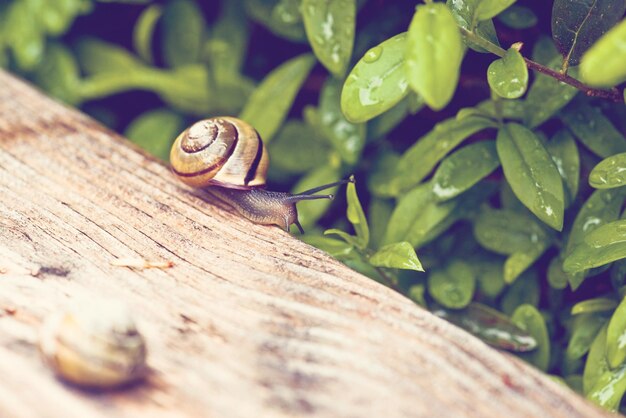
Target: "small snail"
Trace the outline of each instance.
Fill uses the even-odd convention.
[[[188,128],[177,137],[170,152],[170,160],[173,171],[181,181],[193,187],[204,188],[218,198],[233,207],[243,216],[256,223],[278,225],[288,231],[291,224],[295,224],[302,234],[303,229],[298,220],[296,203],[303,200],[324,199],[332,199],[333,195],[313,195],[318,192],[353,180],[344,180],[322,186],[297,194],[264,190],[269,162],[268,153],[257,131],[247,123],[234,117],[216,117],[199,121]]]
[[[70,310],[51,316],[43,325],[40,335],[39,348],[44,360],[58,376],[71,383],[88,388],[104,389],[117,387],[134,381],[142,377],[146,370],[146,347],[142,336],[138,332],[127,308],[117,301],[89,301]]]

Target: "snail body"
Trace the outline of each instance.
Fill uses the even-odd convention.
[[[196,122],[180,134],[175,140],[170,153],[170,161],[173,172],[181,181],[193,187],[205,189],[210,193],[234,208],[243,216],[258,224],[278,225],[288,231],[290,225],[294,224],[303,232],[298,220],[296,203],[303,200],[324,199],[332,199],[333,195],[315,195],[314,193],[353,180],[345,180],[325,185],[297,194],[264,190],[269,162],[268,153],[258,132],[246,122],[233,117],[214,117]]]

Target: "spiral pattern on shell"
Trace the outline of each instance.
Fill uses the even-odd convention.
[[[265,186],[269,160],[267,151],[259,135],[254,128],[242,120],[231,117],[216,117],[199,121],[188,128],[177,137],[170,152],[170,162],[174,173],[185,183],[194,187],[218,186],[236,189],[248,189]]]

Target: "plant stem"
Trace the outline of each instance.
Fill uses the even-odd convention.
[[[617,88],[613,88],[609,90],[599,89],[595,89],[566,74],[554,70],[527,58],[523,58],[527,66],[531,69],[554,78],[561,82],[568,84],[582,91],[589,96],[602,98],[616,102],[621,103],[624,99]],[[502,48],[466,29],[460,27],[460,31],[464,36],[475,44],[496,55],[503,57],[506,51]]]

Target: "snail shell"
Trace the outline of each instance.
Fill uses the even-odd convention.
[[[188,128],[177,137],[170,152],[170,163],[175,174],[185,183],[193,187],[203,188],[210,186],[247,190],[252,188],[265,186],[269,160],[267,151],[257,131],[247,123],[239,119],[231,117],[216,117],[199,121]]]
[[[91,301],[87,304],[52,316],[44,324],[41,331],[39,348],[43,358],[56,374],[66,381],[85,387],[105,389],[119,386],[136,380],[143,376],[146,370],[146,347],[143,338],[137,329],[128,309],[123,305],[115,301],[97,302]]]

